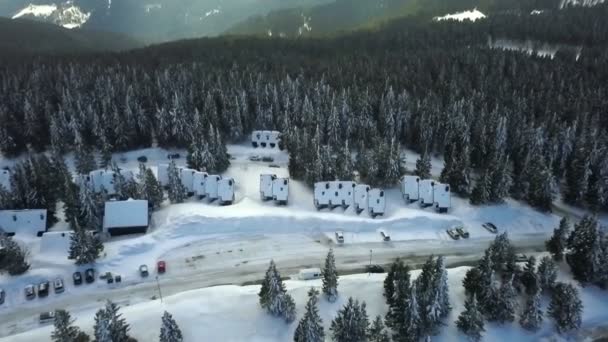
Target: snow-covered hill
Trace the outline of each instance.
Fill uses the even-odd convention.
[[[80,8],[72,3],[72,0],[58,5],[54,4],[48,4],[42,5],[30,4],[13,15],[11,19],[26,18],[47,21],[66,28],[71,29],[80,27],[88,21],[92,13],[84,11]]]

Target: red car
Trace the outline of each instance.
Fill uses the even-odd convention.
[[[158,261],[157,264],[157,273],[161,274],[166,272],[166,265],[165,261]]]

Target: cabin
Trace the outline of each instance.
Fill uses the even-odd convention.
[[[330,196],[329,198],[331,192],[330,187],[330,182],[318,182],[314,184],[314,192],[313,199],[315,208],[318,210],[329,206],[330,202]]]
[[[198,196],[200,200],[201,199],[206,196],[205,189],[205,183],[208,176],[209,175],[205,172],[198,172],[198,171],[194,173],[193,180],[193,189],[194,195]]]
[[[366,209],[367,209],[368,199],[368,195],[370,188],[368,185],[362,184],[358,184],[355,186],[354,193],[354,208],[358,215],[359,214]]]
[[[105,205],[103,221],[103,230],[111,236],[115,236],[142,233],[146,233],[149,223],[148,200],[136,200],[130,199],[125,201],[107,201]]]
[[[374,188],[369,191],[368,198],[368,211],[370,215],[374,218],[385,213],[386,199],[384,190]]]
[[[7,191],[11,191],[11,174],[9,170],[7,169],[1,169],[0,172],[0,186],[1,186]]]
[[[181,168],[180,166],[179,170],[180,178],[182,184],[185,189],[188,196],[192,196],[194,193],[194,187],[193,189],[194,181],[194,175],[197,171],[197,170],[186,168]]]
[[[401,189],[402,195],[404,200],[408,203],[414,202],[419,200],[419,189],[420,177],[411,175],[407,175],[402,177],[401,182]]]
[[[273,199],[280,205],[285,205],[288,203],[289,193],[289,178],[276,178],[273,180],[272,187]]]
[[[169,182],[168,172],[169,166],[169,164],[158,164],[157,169],[157,179],[161,184],[163,187],[167,187]]]
[[[276,178],[277,178],[276,175],[272,174],[261,174],[260,177],[260,196],[263,201],[274,199],[273,190],[273,183]]]
[[[206,180],[205,183],[205,195],[210,203],[212,201],[218,199],[218,186],[219,182],[222,178],[218,175],[209,175]]]
[[[47,209],[27,209],[25,210],[0,210],[0,230],[10,236],[17,234],[22,235],[29,235],[41,237],[47,230]]]
[[[435,182],[434,180],[428,180],[426,179],[419,182],[419,201],[421,207],[426,207],[430,206],[434,204],[433,195],[433,189]]]
[[[251,138],[252,146],[256,148],[258,147],[265,148],[274,148],[279,147],[280,137],[280,132],[276,131],[252,131]]]
[[[72,235],[73,235],[73,231],[58,231],[56,232],[45,232],[42,236],[40,242],[40,253],[46,256],[51,255],[66,258],[68,258],[69,249]]]
[[[234,185],[235,185],[234,179],[230,178],[223,178],[218,181],[217,191],[220,205],[228,205],[234,203],[235,199]]]
[[[447,212],[451,205],[451,199],[450,186],[446,184],[439,183],[435,183],[433,190],[433,198],[435,209],[439,212],[443,213]]]
[[[115,185],[118,175],[115,171],[111,170],[98,169],[90,172],[88,176],[81,177],[80,181],[87,185],[91,188],[93,192],[98,193],[104,191],[111,196],[117,194],[117,188],[116,190]],[[125,180],[131,180],[135,178],[133,172],[125,170],[126,171],[119,171]]]
[[[320,269],[318,268],[310,268],[308,269],[302,269],[299,271],[298,278],[301,280],[308,280],[319,279],[322,277],[322,273]]]
[[[341,206],[345,209],[352,205],[354,201],[354,189],[357,183],[350,181],[334,181],[330,183],[330,207],[333,208]]]

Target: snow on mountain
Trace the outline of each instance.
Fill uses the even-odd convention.
[[[57,6],[55,4],[47,5],[40,5],[30,4],[24,8],[14,15],[13,14],[12,19],[15,19],[26,16],[42,17],[45,18],[51,15],[57,10]]]
[[[600,4],[604,3],[604,0],[562,0],[560,4],[560,8],[563,8],[569,6],[580,6],[591,7]]]
[[[476,9],[472,9],[474,10],[465,11],[452,14],[448,14],[444,16],[438,17],[433,18],[438,21],[447,20],[453,20],[462,21],[466,20],[475,21],[486,17],[486,15]]]
[[[91,13],[83,11],[77,6],[73,5],[72,1],[68,1],[58,6],[56,4],[44,5],[29,4],[28,6],[21,10],[12,17],[12,19],[23,18],[27,18],[42,19],[66,28],[71,29],[80,27],[89,20]]]

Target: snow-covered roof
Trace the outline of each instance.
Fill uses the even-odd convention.
[[[133,200],[131,199],[126,201],[109,201],[105,203],[104,220],[104,229],[113,228],[148,227],[148,200]]]
[[[36,235],[40,232],[46,231],[47,209],[30,209],[28,210],[0,210],[0,229],[7,233]]]
[[[73,233],[72,231],[60,231],[56,232],[47,232],[42,235],[40,242],[40,253],[46,255],[52,254],[56,254],[60,256],[67,257],[69,249],[71,237]]]

